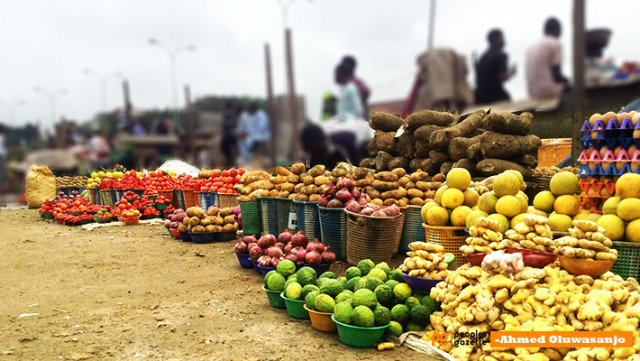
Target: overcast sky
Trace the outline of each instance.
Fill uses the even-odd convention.
[[[0,102],[0,122],[9,122],[9,108],[14,107],[14,125],[40,120],[46,125],[51,123],[48,97],[33,91],[38,86],[52,92],[68,88],[69,94],[56,96],[56,115],[80,121],[90,119],[101,107],[99,80],[82,72],[85,67],[104,75],[120,71],[129,80],[134,107],[144,109],[170,107],[172,103],[169,57],[163,49],[148,44],[148,38],[154,37],[174,48],[187,44],[196,45],[196,52],[181,52],[177,58],[178,85],[190,84],[194,98],[209,95],[234,95],[265,96],[264,43],[271,44],[275,93],[286,93],[282,7],[277,0],[19,0],[0,0],[0,7]],[[286,18],[293,32],[294,60],[297,92],[305,97],[307,113],[311,118],[319,118],[321,96],[324,92],[338,90],[333,81],[333,68],[344,54],[353,54],[358,60],[357,74],[372,88],[372,101],[403,99],[408,93],[416,71],[415,59],[427,46],[429,0],[294,0]],[[542,26],[548,16],[558,16],[563,26],[562,40],[565,51],[564,73],[571,74],[572,0],[439,0],[436,6],[435,47],[450,47],[467,56],[469,63],[474,52],[480,55],[486,48],[486,34],[491,28],[498,27],[504,30],[509,61],[517,66],[517,76],[507,83],[507,89],[515,99],[525,98],[524,61],[526,48],[542,36]],[[633,36],[639,32],[631,14],[640,14],[640,0],[588,0],[586,28],[607,27],[614,31],[605,55],[619,61],[640,59],[640,50]],[[121,81],[111,77],[107,82],[107,109],[113,109],[122,105]],[[178,104],[184,104],[181,89]]]

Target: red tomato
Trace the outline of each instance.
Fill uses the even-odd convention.
[[[232,177],[236,177],[238,173],[239,172],[235,169],[231,169],[229,172],[229,175]]]

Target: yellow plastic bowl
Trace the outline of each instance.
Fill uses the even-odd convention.
[[[591,260],[571,258],[563,256],[560,256],[558,259],[561,266],[570,273],[574,275],[587,275],[593,277],[599,277],[611,269],[615,261],[611,260]]]

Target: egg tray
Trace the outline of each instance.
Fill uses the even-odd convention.
[[[627,130],[631,130],[640,129],[640,122],[637,122],[635,126],[633,124],[631,118],[625,118],[620,124],[617,119],[610,119],[607,121],[600,119],[595,122],[593,128],[590,124],[588,120],[584,122],[580,130],[586,134],[588,134],[594,131],[599,132],[603,132],[620,130],[622,131]]]

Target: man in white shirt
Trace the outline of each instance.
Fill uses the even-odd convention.
[[[238,147],[242,156],[248,160],[253,160],[253,154],[258,150],[266,152],[266,146],[270,138],[270,120],[266,112],[258,108],[257,102],[253,101],[248,108],[249,113],[246,115],[241,115],[238,120],[236,131],[238,140]]]
[[[535,44],[528,50],[526,62],[526,72],[528,87],[528,93],[531,98],[539,98],[556,97],[560,95],[567,86],[568,80],[562,74],[560,69],[563,58],[562,49],[562,45],[559,40],[561,32],[561,27],[559,21],[555,18],[549,18],[546,22],[544,28],[544,38]]]
[[[352,70],[346,64],[341,64],[337,66],[335,73],[335,79],[338,84],[342,86],[337,101],[337,116],[340,117],[350,117],[348,116],[363,118],[364,109],[360,92],[356,83],[352,80],[353,76]]]

